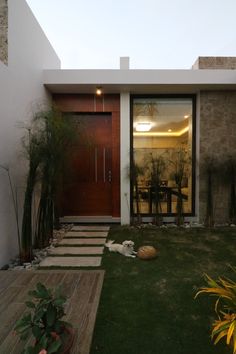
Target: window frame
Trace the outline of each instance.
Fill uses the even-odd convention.
[[[196,171],[196,94],[134,94],[130,96],[130,170],[132,170],[134,162],[133,155],[133,145],[134,141],[133,132],[133,105],[135,99],[140,99],[155,98],[159,99],[164,98],[177,99],[175,98],[183,99],[187,98],[192,100],[192,157],[191,155],[192,163],[192,194],[191,213],[182,213],[186,217],[192,217],[196,215]],[[133,192],[133,182],[134,181],[130,180],[130,213],[132,217],[136,217],[138,213],[134,213],[134,208],[133,201],[134,203]],[[177,215],[176,211],[171,213],[166,213],[160,214],[164,217],[173,217]],[[144,213],[140,213],[143,218],[147,217],[148,218],[152,217],[156,214]]]

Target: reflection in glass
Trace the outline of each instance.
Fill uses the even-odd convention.
[[[192,98],[133,98],[133,167],[138,171],[136,184],[133,189],[133,212],[144,214],[169,214],[176,213],[181,206],[184,213],[192,213],[192,207],[192,113],[193,109]]]

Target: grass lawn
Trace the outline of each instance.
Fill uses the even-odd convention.
[[[235,279],[236,275],[227,265],[236,265],[236,229],[232,228],[224,229],[179,229],[175,228],[159,229],[148,227],[140,229],[132,228],[112,227],[108,238],[120,242],[131,239],[135,242],[136,249],[142,245],[154,245],[159,251],[159,255],[155,260],[145,261],[139,259],[128,258],[105,250],[102,267],[106,271],[102,294],[96,322],[92,346],[90,354],[214,354],[220,354],[233,353],[224,343],[214,346],[210,338],[210,324],[215,315],[213,306],[214,300],[205,295],[201,295],[194,301],[194,296],[199,288],[205,284],[203,277],[204,272],[215,278],[219,276],[227,276]]]

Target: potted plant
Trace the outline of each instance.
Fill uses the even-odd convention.
[[[22,318],[18,320],[14,329],[22,340],[26,340],[31,333],[35,338],[34,346],[29,346],[25,348],[22,354],[53,354],[51,353],[69,354],[71,346],[72,348],[74,333],[72,327],[68,322],[62,321],[62,317],[65,315],[64,308],[66,298],[61,293],[58,287],[53,291],[52,289],[47,289],[42,283],[38,283],[35,290],[28,292],[32,299],[32,300],[26,302],[26,306],[30,309],[30,312],[24,314]]]
[[[221,339],[225,337],[227,345],[232,346],[233,350],[233,354],[236,354],[236,282],[229,279],[225,279],[220,277],[217,281],[214,280],[207,275],[206,276],[206,281],[209,287],[202,287],[196,294],[195,298],[202,293],[206,293],[216,297],[217,299],[215,303],[215,310],[218,317],[212,324],[212,330],[211,337],[214,341],[214,344],[217,344]]]

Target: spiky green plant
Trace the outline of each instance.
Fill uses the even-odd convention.
[[[216,345],[221,339],[226,338],[226,344],[233,347],[233,354],[236,354],[236,282],[229,279],[225,279],[220,277],[216,281],[207,275],[205,277],[208,287],[202,287],[196,294],[195,299],[199,294],[203,294],[205,293],[211,296],[215,296],[217,299],[215,303],[215,311],[218,317],[212,324],[212,330],[211,337]]]

